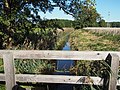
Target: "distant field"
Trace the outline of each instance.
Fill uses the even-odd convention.
[[[92,30],[90,31],[95,32],[102,33],[100,32],[104,33],[103,32],[107,33],[120,34],[120,28],[116,28],[106,27],[87,27],[82,29],[87,30]]]
[[[120,30],[120,28],[117,28],[113,27],[115,28],[109,27],[86,27],[82,29],[96,30]]]
[[[84,28],[84,30],[75,30],[70,36],[69,43],[70,41],[71,47],[74,50],[80,50],[78,51],[85,50],[90,50],[99,51],[97,50],[102,51],[120,51],[120,28],[105,28],[91,27],[87,27],[89,28]]]

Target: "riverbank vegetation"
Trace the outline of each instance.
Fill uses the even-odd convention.
[[[109,31],[100,30],[96,31],[97,30],[75,30],[74,33],[71,34],[69,39],[70,45],[72,50],[83,51],[120,51],[120,41],[119,39],[120,33],[115,33],[117,32],[112,30],[112,31],[107,30]],[[100,67],[104,66],[102,65],[100,65],[104,63],[102,62],[97,62],[99,61],[92,63],[94,62],[82,61],[78,61],[75,68],[72,68],[71,71],[76,71],[73,73],[76,73],[78,75],[84,75],[82,74],[89,75],[93,75],[97,73],[98,72],[99,74],[102,69],[100,71]],[[89,67],[91,67],[91,66],[95,67],[94,69]],[[96,63],[98,63],[102,63],[99,65]]]
[[[94,31],[90,30],[86,31],[87,30],[75,30],[74,33],[71,34],[69,40],[69,41],[71,45],[72,50],[76,50],[81,51],[85,50],[100,51],[118,51],[120,50],[120,46],[119,37],[120,36],[119,33],[115,33],[117,32],[113,33],[112,31],[106,31],[108,32],[104,31],[103,32],[100,30],[97,31],[93,30]]]
[[[120,51],[120,36],[119,38],[120,34],[118,29],[118,31],[114,30],[86,30],[78,29],[80,30],[76,30],[70,35],[69,39],[70,45],[72,50],[81,51]],[[70,72],[76,75],[80,75],[85,76],[83,75],[92,76],[98,76],[102,78],[105,77],[107,77],[111,72],[107,71],[109,70],[109,66],[107,65],[105,61],[86,61],[82,60],[84,61],[79,61],[75,62],[75,66],[70,69]],[[95,90],[99,90],[98,88]],[[84,90],[88,90],[90,89],[86,89]],[[102,90],[101,88],[100,90]]]
[[[64,31],[60,29],[58,30],[56,30],[56,35],[54,36],[55,35],[48,36],[48,33],[51,33],[53,32],[49,30],[47,28],[45,32],[44,30],[42,34],[39,33],[41,33],[37,27],[37,30],[34,31],[37,33],[37,36],[33,36],[31,37],[33,41],[34,38],[37,38],[34,40],[39,40],[36,43],[32,44],[32,41],[29,41],[24,44],[25,45],[18,45],[20,46],[16,47],[16,50],[21,50],[25,49],[25,50],[27,49],[32,50],[34,49],[34,45],[35,46],[37,50],[45,50],[47,49],[50,50],[48,49],[52,50],[50,49],[55,50],[53,49],[57,50],[61,50],[65,44],[67,42],[69,33],[72,29],[66,29],[68,28],[64,29]],[[51,63],[49,61],[35,60],[15,60],[16,72],[17,73],[37,73],[52,74],[55,70],[56,61]],[[3,69],[3,62],[4,61],[0,60],[0,71],[3,72],[4,72]],[[44,33],[44,36],[40,41],[40,39],[39,35],[38,37],[39,34],[43,36]],[[45,36],[46,33],[46,38]],[[43,39],[45,40],[42,40]]]

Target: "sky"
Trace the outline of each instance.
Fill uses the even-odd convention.
[[[97,4],[96,8],[99,14],[101,14],[101,15],[103,18],[104,19],[107,21],[111,22],[114,21],[119,21],[120,23],[120,0],[96,0],[96,4]]]
[[[120,0],[96,0],[96,8],[98,12],[105,21],[110,22],[114,22],[112,21],[118,22],[116,21],[120,22]],[[48,13],[44,14],[41,12],[40,13],[42,17],[50,19],[66,19],[73,20],[75,19],[71,16],[66,14],[61,10],[58,9],[60,8],[55,8],[52,13],[46,12]]]

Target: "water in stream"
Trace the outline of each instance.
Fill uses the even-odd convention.
[[[73,60],[57,60],[57,69],[58,71],[64,71],[65,74],[65,71],[68,71],[70,67],[74,65],[74,61]],[[70,45],[68,41],[63,48],[64,51],[69,51],[70,50]],[[67,72],[66,73],[67,73]]]
[[[57,72],[57,74],[62,75],[70,75],[69,71],[68,71],[70,67],[74,65],[74,61],[72,60],[57,60],[57,70],[62,72]],[[58,86],[57,84],[57,88],[54,90],[73,90],[73,85],[61,84],[59,84]],[[63,48],[63,50],[68,50],[69,52],[70,48],[70,44],[67,42]]]

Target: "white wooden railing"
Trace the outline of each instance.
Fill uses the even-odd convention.
[[[118,72],[119,62],[120,52],[101,51],[54,51],[36,50],[0,50],[0,58],[3,58],[4,64],[4,69],[5,73],[4,74],[0,74],[0,81],[5,81],[6,83],[6,90],[12,90],[12,88],[16,83],[17,82],[30,82],[47,83],[54,83],[77,84],[90,84],[92,83],[87,83],[82,80],[82,78],[88,77],[86,76],[75,76],[57,75],[41,75],[23,74],[15,74],[14,61],[16,59],[46,59],[53,60],[57,59],[64,60],[106,60],[110,62],[111,70],[112,72],[110,76],[108,85],[105,90],[116,90],[117,85],[120,85],[119,80],[117,80]],[[96,85],[104,85],[105,81],[104,78],[102,81],[100,77],[89,77],[93,80],[93,84]]]

